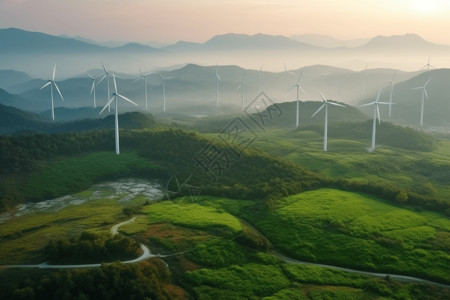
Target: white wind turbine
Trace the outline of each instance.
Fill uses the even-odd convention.
[[[379,107],[380,104],[390,104],[387,102],[379,102],[380,97],[382,89],[380,87],[376,100],[372,102],[365,104],[359,106],[362,106],[360,107],[373,105],[374,109],[373,114],[373,122],[372,135],[371,146],[370,151],[374,151],[375,149],[376,126],[376,123],[377,117],[380,124],[381,122]]]
[[[389,104],[389,117],[391,117],[392,109],[393,92],[394,86],[394,81],[396,74],[396,70],[393,75],[392,80],[387,83],[390,85],[390,89]]]
[[[120,98],[136,106],[137,106],[137,104],[131,100],[119,94],[117,90],[117,86],[115,76],[116,75],[112,74],[114,85],[114,91],[111,98],[100,112],[99,114],[100,114],[108,107],[109,107],[113,100],[114,102],[115,100],[115,150],[117,155],[120,154],[119,143],[119,136],[118,115],[118,98]]]
[[[220,111],[219,104],[219,82],[221,79],[218,73],[219,67],[218,63],[217,62],[216,73],[215,71],[216,79],[216,107],[218,112]]]
[[[162,80],[163,90],[163,112],[166,112],[166,99],[165,84],[166,80],[168,80],[174,78],[174,76],[165,77],[165,75],[164,77],[161,73],[159,74]]]
[[[324,108],[326,108],[325,109],[324,131],[323,150],[323,151],[327,151],[327,142],[328,122],[328,104],[334,105],[335,106],[344,107],[346,106],[333,102],[328,102],[327,100],[324,96],[320,90],[319,92],[323,100],[323,104],[320,107],[311,117],[312,118],[320,111]]]
[[[430,56],[428,56],[428,60],[426,65],[421,68],[424,69],[430,70],[430,68],[434,68],[434,66],[430,64]]]
[[[147,79],[146,81],[147,76],[151,75],[152,74],[151,72],[147,73],[144,74],[141,70],[139,67],[139,71],[140,73],[138,78],[133,81],[136,82],[140,80],[142,80],[144,81],[145,99],[145,109],[148,110],[148,101],[147,84]]]
[[[294,73],[290,71],[288,71],[285,63],[284,62],[285,76],[285,101],[287,101],[288,88],[287,87],[288,76],[289,74],[294,75]]]
[[[423,122],[424,108],[424,103],[426,98],[428,101],[428,94],[426,88],[427,86],[430,82],[432,78],[430,77],[424,85],[419,87],[413,88],[415,90],[422,90],[421,110],[420,115],[420,127],[423,127]]]
[[[53,122],[55,120],[54,113],[54,103],[53,90],[53,86],[55,87],[62,100],[64,101],[64,99],[60,91],[60,90],[55,81],[56,65],[55,63],[52,78],[53,79],[49,79],[47,83],[43,85],[40,89],[42,89],[50,85],[51,97],[51,108],[52,118]]]
[[[261,90],[261,78],[262,74],[261,74],[263,66],[262,64],[258,73],[258,95],[260,94]]]
[[[245,79],[246,75],[245,72],[242,78],[242,80],[237,87],[237,89],[235,90],[237,90],[241,89],[242,103],[242,111],[246,110],[245,109],[245,101],[244,97],[245,89]]]
[[[93,94],[94,109],[95,107],[96,109],[96,97],[95,88],[96,84],[95,82],[96,78],[88,73],[86,73],[92,80],[92,86],[90,92],[91,96]]]
[[[111,74],[112,73],[109,73],[103,63],[102,64],[102,65],[104,72],[105,73],[97,83],[97,85],[100,84],[106,77],[107,83],[107,101],[109,100],[108,98],[110,94],[110,87],[109,78]],[[110,105],[108,108],[108,111],[110,111]]]
[[[300,83],[302,76],[302,71],[299,76],[299,78],[295,85],[288,90],[290,90],[296,87],[297,92],[296,101],[296,128],[300,127],[299,126],[299,90],[306,94],[306,93],[302,87],[301,87]]]

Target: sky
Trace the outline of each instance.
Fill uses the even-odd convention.
[[[145,43],[152,41],[169,44],[182,40],[196,42],[204,42],[217,34],[234,33],[252,34],[261,33],[288,36],[302,34],[315,34],[328,35],[341,39],[370,38],[379,35],[399,35],[407,33],[415,33],[434,43],[450,45],[450,1],[446,0],[62,0],[0,0],[0,28],[14,27],[56,35],[80,36],[99,41],[131,41]]]

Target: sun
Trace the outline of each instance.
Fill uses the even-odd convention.
[[[418,12],[425,14],[431,14],[436,13],[439,8],[440,2],[442,1],[436,0],[414,0],[413,3],[413,8]]]

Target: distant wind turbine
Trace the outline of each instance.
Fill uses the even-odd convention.
[[[430,56],[428,56],[428,60],[426,65],[421,68],[424,69],[430,70],[430,68],[434,68],[434,66],[430,64]]]
[[[95,80],[97,79],[88,73],[86,73],[92,80],[92,84],[90,92],[91,96],[93,93],[93,98],[94,108],[96,108],[96,98],[95,87],[96,85]]]
[[[40,89],[42,89],[50,85],[51,97],[51,108],[52,118],[53,122],[55,120],[54,113],[54,103],[53,90],[53,86],[55,87],[62,100],[64,101],[64,99],[62,95],[58,86],[55,81],[56,65],[55,63],[52,78],[53,79],[49,79],[47,83],[43,85]]]
[[[327,142],[328,122],[328,104],[334,105],[335,106],[344,107],[346,106],[333,102],[328,102],[326,98],[324,96],[320,90],[319,92],[323,100],[323,104],[320,107],[311,117],[312,118],[320,111],[324,108],[325,108],[325,112],[324,131],[324,136],[323,147],[323,151],[327,151]]]
[[[389,117],[391,117],[392,109],[393,92],[394,86],[394,81],[396,74],[396,70],[393,75],[392,80],[388,82],[390,86],[390,90],[389,103]]]
[[[109,107],[113,100],[114,102],[115,100],[115,150],[117,155],[120,154],[119,143],[119,136],[118,115],[118,98],[120,98],[136,106],[137,106],[137,104],[131,100],[119,94],[117,90],[117,86],[115,76],[116,75],[112,74],[114,85],[114,91],[111,98],[100,112],[99,114],[100,114],[108,107]]]
[[[174,76],[164,77],[161,73],[159,74],[162,80],[163,88],[163,112],[166,112],[166,97],[165,84],[166,80],[168,80],[174,78]]]
[[[415,90],[422,90],[421,110],[420,115],[420,127],[423,127],[423,122],[424,108],[424,103],[426,98],[428,101],[428,94],[426,88],[430,82],[431,80],[431,76],[424,85],[419,87],[413,88]]]
[[[288,75],[290,74],[294,75],[294,73],[287,70],[286,64],[284,62],[285,76],[285,101],[287,101],[288,88],[287,87]]]
[[[258,73],[258,96],[261,91],[261,78],[262,74],[261,74],[263,66],[262,64]]]
[[[102,64],[102,65],[104,72],[105,73],[97,83],[97,85],[100,84],[106,77],[107,83],[107,101],[109,100],[110,90],[109,75],[110,77],[111,73],[109,73],[103,63]],[[110,105],[108,108],[108,111],[110,111]]]
[[[216,73],[215,71],[216,81],[216,107],[218,112],[220,111],[219,102],[219,82],[221,79],[218,73],[219,68],[219,64],[217,62]]]
[[[152,74],[151,72],[147,73],[144,74],[141,70],[139,67],[139,71],[140,73],[138,78],[133,81],[136,82],[140,80],[142,80],[144,81],[145,99],[145,109],[148,110],[148,104],[147,87],[147,82],[146,77]]]
[[[300,90],[304,93],[306,93],[302,87],[301,87],[300,83],[302,76],[302,71],[299,76],[299,78],[295,85],[288,90],[290,90],[296,87],[297,92],[296,101],[296,128],[300,127],[299,126],[299,90]]]
[[[245,101],[244,97],[245,89],[245,79],[246,75],[245,72],[242,78],[242,80],[237,87],[237,89],[235,90],[237,90],[241,89],[242,103],[242,111],[246,110],[245,109]]]
[[[372,102],[365,104],[359,106],[362,106],[360,107],[373,105],[374,109],[373,114],[373,121],[372,136],[370,152],[375,150],[376,127],[376,119],[378,118],[379,123],[381,123],[381,121],[379,107],[380,104],[390,104],[387,102],[379,102],[380,97],[382,89],[380,87],[376,100]]]

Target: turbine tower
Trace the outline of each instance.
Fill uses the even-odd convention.
[[[420,115],[420,127],[423,127],[423,122],[424,108],[424,103],[426,98],[428,101],[428,94],[426,88],[429,83],[430,83],[431,79],[431,76],[424,85],[419,87],[413,88],[415,90],[422,90],[421,110]]]
[[[297,92],[296,101],[296,128],[300,127],[299,126],[299,90],[306,94],[306,93],[302,87],[301,87],[300,83],[302,76],[302,71],[299,76],[299,78],[295,85],[288,90],[290,90],[296,87]]]
[[[94,94],[93,95],[93,98],[94,108],[96,108],[96,98],[95,87],[96,85],[95,80],[97,79],[88,73],[86,73],[92,80],[92,86],[90,91],[90,95]]]
[[[113,100],[114,102],[115,100],[115,151],[117,155],[120,154],[119,141],[119,136],[118,115],[118,98],[120,98],[136,106],[137,106],[137,104],[131,100],[119,94],[117,90],[117,86],[115,76],[116,75],[112,74],[114,85],[114,91],[111,98],[100,112],[99,114],[100,114],[108,107],[109,107]]]
[[[138,78],[133,81],[136,82],[140,80],[142,80],[144,81],[145,99],[145,106],[146,112],[148,109],[148,103],[147,86],[147,82],[146,77],[152,74],[151,72],[143,74],[143,73],[139,67],[139,73],[140,73]]]
[[[323,151],[327,152],[327,142],[328,122],[328,105],[330,104],[335,106],[344,107],[346,106],[333,102],[328,102],[326,98],[324,96],[320,90],[319,92],[323,100],[323,104],[320,107],[311,117],[312,118],[320,111],[324,108],[326,108],[325,109],[324,131],[323,150]]]
[[[263,66],[262,64],[258,73],[258,95],[260,94],[261,90],[261,78],[262,74],[261,74]]]
[[[62,100],[64,101],[64,99],[62,95],[58,86],[55,81],[56,65],[55,63],[52,78],[53,79],[49,79],[47,83],[43,85],[40,89],[42,89],[50,85],[51,97],[51,108],[52,118],[53,122],[55,120],[54,113],[54,103],[53,90],[53,86],[55,87]]]
[[[109,73],[103,63],[102,64],[102,65],[104,72],[105,73],[97,83],[97,85],[100,84],[106,77],[107,83],[107,101],[109,100],[110,90],[109,75],[110,77],[111,73]],[[110,105],[108,108],[108,112],[110,112]]]
[[[376,120],[378,116],[378,120],[380,124],[381,122],[379,107],[380,104],[390,104],[387,102],[379,102],[380,97],[382,89],[383,88],[380,88],[376,100],[372,102],[365,104],[359,106],[362,106],[360,107],[373,105],[374,108],[373,113],[373,120],[372,135],[371,146],[370,151],[374,151],[375,149],[376,126]]]
[[[165,84],[166,80],[168,80],[174,78],[174,76],[164,77],[161,73],[159,74],[162,80],[163,88],[163,112],[166,112],[166,101]]]
[[[235,90],[237,90],[241,89],[242,103],[242,111],[246,110],[245,109],[245,101],[244,97],[245,89],[245,78],[246,76],[244,72],[244,76],[243,74],[242,80],[237,87],[237,89]]]
[[[216,73],[215,71],[216,79],[216,104],[217,112],[221,111],[220,110],[219,103],[219,82],[221,79],[218,73],[219,67],[218,63],[217,62]]]

